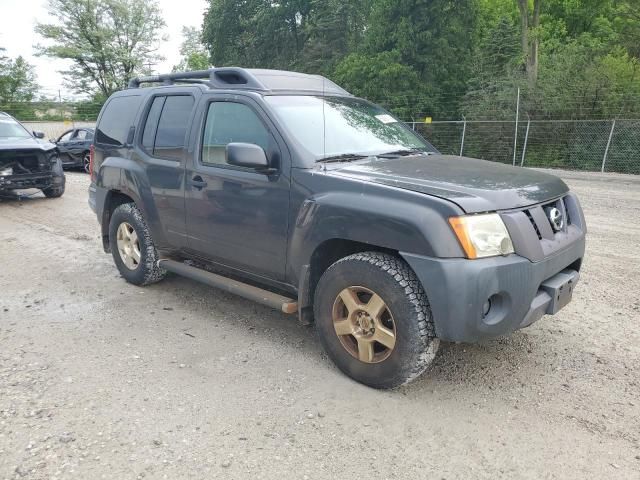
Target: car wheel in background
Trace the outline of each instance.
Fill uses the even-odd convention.
[[[42,190],[43,194],[48,198],[55,198],[60,197],[64,194],[65,188],[66,178],[62,167],[62,163],[60,158],[56,158],[55,163],[52,167],[52,182],[51,186]]]

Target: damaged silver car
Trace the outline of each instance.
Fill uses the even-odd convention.
[[[51,198],[63,196],[65,188],[65,178],[61,163],[56,146],[48,141],[43,140],[45,134],[30,131],[10,115],[0,111],[0,197],[12,191],[26,189],[40,189],[45,196]]]

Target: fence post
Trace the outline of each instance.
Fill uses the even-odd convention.
[[[527,114],[528,119],[525,137],[522,154],[521,161],[521,165],[519,166],[523,167],[526,153],[527,146],[531,120],[529,114]]]
[[[615,118],[612,123],[612,125],[608,139],[602,163],[601,172],[603,174],[605,170],[605,166],[613,135],[616,123],[616,122]]]
[[[466,118],[467,117],[463,116],[463,128],[461,142],[460,152],[460,156],[462,156],[464,147],[466,131],[466,124],[467,126]]]
[[[518,124],[519,118],[520,96],[520,88],[518,88],[517,93],[516,117],[515,124],[514,142],[513,161],[512,163],[514,167],[516,163],[517,144]]]

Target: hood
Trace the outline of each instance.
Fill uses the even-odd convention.
[[[555,176],[521,167],[514,167],[504,164],[471,158],[445,155],[413,155],[389,159],[372,157],[363,162],[341,164],[335,169],[328,167],[328,174],[349,177],[444,198],[458,204],[466,213],[472,213],[519,208],[543,202],[560,196],[568,191],[567,185]]]
[[[31,150],[36,149],[46,151],[54,149],[55,145],[45,140],[40,140],[33,137],[23,138],[12,138],[0,137],[0,151],[13,150]]]

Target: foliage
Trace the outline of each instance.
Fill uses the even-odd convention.
[[[68,86],[77,93],[100,94],[106,97],[116,90],[124,88],[130,79],[162,58],[157,54],[158,46],[158,33],[165,24],[155,0],[49,0],[49,11],[55,23],[41,23],[36,26],[36,30],[48,43],[37,47],[39,54],[72,61],[70,68],[63,72]]]
[[[180,48],[180,54],[182,58],[179,64],[173,67],[174,72],[197,70],[205,70],[209,68],[209,56],[201,40],[202,34],[197,28],[184,26],[182,30],[183,41]]]
[[[34,67],[27,62],[21,55],[13,60],[1,54],[3,49],[0,49],[0,104],[12,102],[28,102],[33,100],[37,94],[38,88],[34,71]]]

